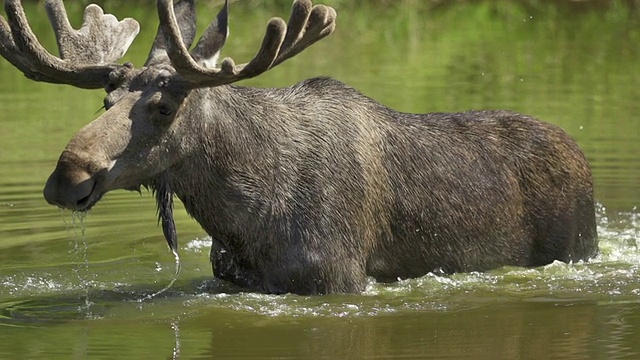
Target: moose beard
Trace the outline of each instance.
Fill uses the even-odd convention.
[[[154,183],[152,187],[155,195],[157,206],[158,222],[161,223],[165,238],[171,250],[175,253],[177,253],[177,234],[175,222],[173,214],[173,193],[168,181],[162,174]]]

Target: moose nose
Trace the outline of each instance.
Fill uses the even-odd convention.
[[[44,196],[47,202],[53,205],[73,210],[84,210],[90,205],[91,197],[97,181],[85,170],[58,166],[54,172],[50,176],[43,191]]]

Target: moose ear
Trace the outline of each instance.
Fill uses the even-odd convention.
[[[182,40],[187,47],[190,47],[195,37],[196,29],[196,10],[194,0],[181,0],[174,4],[174,11],[179,27]],[[167,51],[164,32],[161,24],[158,29],[157,34],[147,60],[144,66],[149,66],[160,63],[169,63],[169,58],[167,54]]]
[[[229,6],[228,0],[226,0],[223,8],[221,9],[216,18],[207,28],[194,49],[191,54],[195,61],[207,68],[215,68],[222,48],[229,34],[228,22]]]

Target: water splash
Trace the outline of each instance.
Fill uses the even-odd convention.
[[[205,281],[191,298],[183,303],[190,307],[209,306],[213,303],[217,307],[269,316],[308,317],[328,317],[375,316],[408,311],[457,311],[502,302],[611,303],[638,303],[640,298],[640,214],[636,208],[632,212],[608,213],[601,206],[598,210],[598,231],[601,253],[591,261],[567,264],[559,261],[537,268],[504,267],[484,272],[460,273],[449,275],[431,273],[421,277],[386,284],[370,279],[363,294],[353,295],[333,295],[318,297],[309,297],[293,295],[270,295],[238,292],[242,290],[225,288],[220,280],[212,279]],[[210,246],[211,238],[188,241],[184,250],[197,254]]]

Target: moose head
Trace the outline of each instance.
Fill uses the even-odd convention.
[[[139,24],[131,18],[118,22],[115,17],[104,13],[100,7],[92,4],[85,9],[84,22],[79,31],[70,26],[62,0],[47,0],[45,6],[54,30],[60,54],[59,58],[52,55],[40,44],[31,30],[19,0],[6,0],[5,5],[8,23],[0,17],[0,54],[30,78],[39,81],[70,85],[87,89],[104,88],[107,94],[104,100],[105,112],[77,133],[63,152],[55,170],[47,182],[43,193],[49,203],[74,210],[88,210],[107,192],[116,189],[136,189],[171,166],[176,157],[185,153],[180,150],[190,138],[180,126],[195,114],[188,107],[191,90],[229,84],[258,75],[276,66],[332,32],[335,26],[335,10],[321,5],[313,6],[309,0],[295,0],[288,25],[280,17],[269,20],[261,47],[253,59],[237,66],[231,58],[225,58],[218,67],[218,57],[228,35],[228,0],[216,18],[207,28],[193,49],[189,50],[195,36],[195,8],[193,0],[183,0],[174,5],[172,0],[157,0],[160,23],[158,32],[146,63],[138,69],[128,62],[122,65],[114,63],[123,56],[139,31]]]

